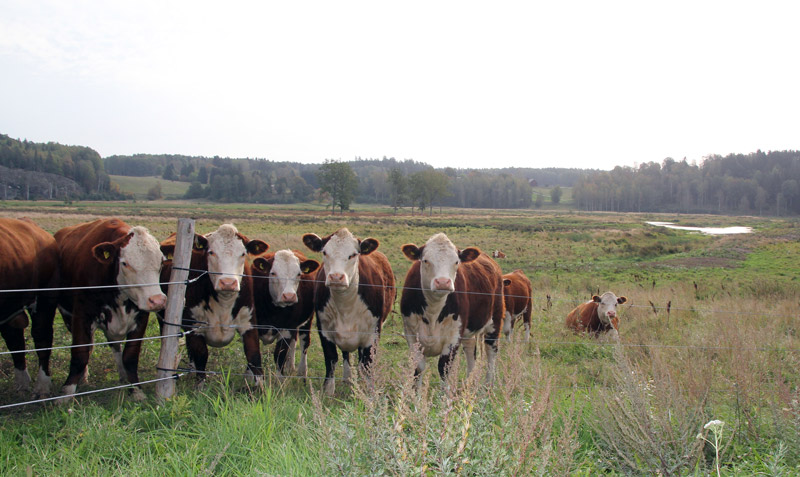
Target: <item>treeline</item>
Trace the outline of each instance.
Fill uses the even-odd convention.
[[[619,166],[608,172],[598,171],[585,175],[573,186],[572,195],[578,206],[586,210],[612,211],[708,213],[749,213],[780,215],[800,213],[800,151],[775,151],[766,153],[759,151],[749,154],[731,154],[723,157],[718,155],[710,156],[700,165],[667,158],[661,163],[651,162],[643,164],[636,168]]]
[[[104,199],[122,198],[118,189],[113,186],[104,168],[103,160],[97,152],[90,148],[82,146],[68,146],[52,142],[46,143],[37,143],[25,140],[21,141],[0,133],[0,165],[12,169],[65,177],[77,183],[80,188],[78,195],[85,198]],[[47,194],[39,193],[42,187],[37,187],[35,196],[30,196],[30,184],[13,183],[11,176],[3,180],[4,185],[21,190],[25,187],[28,198],[75,198],[75,187],[61,187],[54,181]],[[22,174],[17,177],[31,178],[30,174]],[[37,179],[46,180],[49,176],[43,175]]]

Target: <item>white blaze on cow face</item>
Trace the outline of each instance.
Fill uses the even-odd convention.
[[[625,303],[627,301],[626,297],[617,297],[613,292],[606,292],[601,296],[593,296],[593,301],[598,303],[597,314],[601,322],[607,325],[611,325],[611,320],[617,316],[617,305]]]
[[[119,251],[119,263],[117,279],[117,284],[121,285],[144,284],[146,286],[121,288],[121,295],[135,303],[140,310],[147,311],[157,311],[163,309],[166,303],[166,296],[161,290],[159,285],[161,268],[164,258],[157,240],[143,227],[138,226],[132,228],[130,232],[130,239]]]
[[[460,262],[458,251],[455,246],[443,232],[431,237],[422,249],[420,270],[422,287],[430,290],[447,293],[453,292],[458,266]]]
[[[301,263],[298,257],[290,250],[282,250],[275,253],[270,267],[269,278],[269,289],[273,304],[279,307],[284,307],[293,305],[298,302],[297,291],[303,273],[309,273],[317,269],[319,265],[317,261],[307,260]]]
[[[214,232],[204,235],[208,242],[207,259],[209,276],[215,290],[223,292],[239,292],[241,287],[241,278],[243,274],[247,252],[244,242],[237,230],[232,224],[223,224]]]
[[[322,250],[324,267],[326,274],[325,285],[334,288],[348,288],[352,282],[358,283],[358,259],[360,252],[360,243],[347,228],[343,228],[334,233],[323,247]]]

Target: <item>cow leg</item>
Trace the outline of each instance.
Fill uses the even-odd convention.
[[[467,375],[471,374],[471,373],[474,368],[476,359],[477,349],[476,342],[477,344],[477,337],[474,336],[470,338],[462,338],[461,343],[463,348],[467,363]]]
[[[26,360],[24,352],[11,354],[14,367],[15,377],[15,387],[19,393],[26,393],[30,387],[31,379],[26,367]],[[8,347],[9,351],[21,351],[25,349],[24,328],[20,328],[9,323],[0,326],[0,332]],[[18,318],[13,318],[12,322],[20,320]]]
[[[335,343],[326,339],[320,329],[320,339],[325,361],[326,371],[326,376],[323,386],[323,390],[327,395],[332,396],[335,390],[335,371],[338,358],[338,352]]]
[[[142,343],[141,339],[145,334],[149,318],[149,312],[142,312],[137,315],[136,320],[137,324],[136,328],[127,335],[127,340],[122,353],[121,360],[124,375],[120,372],[120,382],[127,382],[137,385],[130,388],[130,395],[132,400],[139,401],[144,401],[146,397],[138,384],[140,380],[138,374],[138,366]]]
[[[297,337],[297,330],[294,330],[287,332],[290,335],[286,338],[287,342],[287,349],[285,359],[284,368],[283,368],[286,373],[294,373],[295,369],[295,360]]]
[[[487,374],[486,378],[488,386],[489,385],[493,384],[496,367],[496,359],[498,351],[499,331],[499,320],[495,320],[495,325],[492,330],[487,332],[484,337],[485,348],[487,359]]]
[[[53,329],[56,305],[56,301],[54,297],[40,297],[37,301],[37,307],[35,313],[32,314],[31,334],[33,339],[35,348],[39,349],[37,353],[39,366],[39,370],[33,390],[36,397],[45,397],[50,394],[52,387],[52,383],[50,367],[51,348],[53,344]]]
[[[343,365],[343,382],[350,382],[351,380],[350,352],[342,351]]]
[[[453,345],[447,353],[441,355],[439,359],[438,366],[438,370],[441,378],[444,383],[450,370],[451,364],[456,355],[458,345]]]
[[[201,335],[194,333],[190,333],[186,335],[186,345],[190,366],[195,371],[196,385],[198,388],[202,388],[205,382],[206,376],[206,366],[208,359],[208,348],[206,344],[205,338]]]
[[[305,381],[307,374],[307,351],[310,344],[310,319],[307,325],[302,325],[300,329],[298,330],[297,339],[300,345],[301,352],[300,361],[297,366],[296,375],[302,376]]]
[[[257,329],[251,329],[242,334],[243,347],[247,362],[247,380],[259,384],[263,382],[263,371],[261,357],[258,334]]]
[[[283,378],[288,372],[286,360],[288,351],[290,347],[288,342],[280,336],[275,344],[273,355],[279,380],[283,381]]]
[[[93,347],[93,333],[88,319],[77,308],[73,310],[71,324],[72,338],[72,344],[77,346],[71,349],[71,357],[68,376],[62,388],[62,395],[67,395],[74,394],[80,381],[88,376],[88,363]],[[63,398],[58,401],[63,404],[69,401],[69,398]]]
[[[513,330],[514,322],[514,317],[511,313],[507,311],[505,317],[503,324],[503,332],[507,341],[510,341],[510,336]]]

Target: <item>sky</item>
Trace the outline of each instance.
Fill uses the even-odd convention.
[[[140,0],[133,2],[0,0],[0,133],[24,140],[90,146],[104,157],[137,153],[260,158],[318,164],[327,159],[382,158],[411,159],[440,167],[564,167],[609,169],[671,158],[700,162],[709,155],[800,148],[800,38],[797,32],[800,2],[741,1],[457,1],[227,2]]]

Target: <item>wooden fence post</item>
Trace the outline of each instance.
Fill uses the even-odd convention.
[[[165,323],[181,323],[185,300],[186,284],[189,274],[188,269],[190,265],[195,226],[194,219],[179,219],[170,282],[174,282],[168,288],[167,306],[165,313]],[[163,370],[176,369],[179,359],[177,334],[180,330],[179,326],[164,324],[163,328],[163,334],[168,336],[161,339],[161,346],[157,369],[157,378],[165,378],[170,376],[175,372]],[[176,383],[175,379],[165,379],[156,383],[156,395],[158,400],[162,402],[172,397],[175,393]]]

